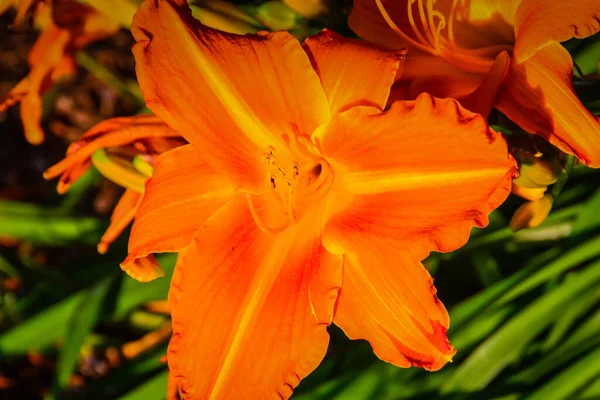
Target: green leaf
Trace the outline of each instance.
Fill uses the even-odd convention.
[[[498,263],[493,256],[488,253],[480,251],[476,251],[472,256],[472,260],[476,271],[481,281],[484,286],[489,286],[498,281],[502,279],[502,275]]]
[[[546,375],[568,362],[573,358],[593,349],[600,345],[600,310],[579,326],[577,330],[567,337],[566,340],[534,364],[514,375],[509,380],[510,383],[524,384],[523,383],[531,384],[541,379]]]
[[[570,399],[574,398],[573,395],[596,377],[600,376],[600,347],[597,347],[594,351],[590,352],[568,368],[526,398],[528,400],[540,400],[551,399],[555,400]]]
[[[4,201],[0,201],[0,236],[9,237],[41,244],[52,245],[63,245],[75,242],[91,244],[95,245],[108,225],[106,221],[100,219],[88,217],[76,217],[60,215],[62,210],[49,209],[30,204]]]
[[[58,358],[54,392],[56,395],[64,390],[67,386],[78,359],[80,349],[87,335],[91,332],[102,315],[110,289],[116,281],[116,274],[104,279],[92,288],[84,291],[79,303],[75,308],[70,318],[63,346],[59,354]]]
[[[168,371],[164,371],[131,391],[124,396],[121,397],[120,400],[158,400],[166,398],[166,392],[168,377]]]
[[[504,304],[534,288],[558,276],[566,271],[594,258],[600,255],[600,235],[569,251],[549,264],[544,268],[526,279],[503,295],[498,301],[499,304]]]
[[[600,213],[597,211],[600,210],[600,190],[598,190],[587,202],[584,207],[579,214],[574,225],[573,230],[575,234],[587,231],[596,228],[600,227]]]
[[[13,354],[22,354],[32,350],[41,350],[58,340],[66,336],[68,323],[70,317],[86,295],[86,291],[82,290],[74,294],[28,319],[0,336],[0,354],[8,355]],[[135,307],[152,300],[164,299],[167,295],[176,257],[175,253],[157,256],[157,258],[165,270],[165,276],[148,283],[141,283],[125,276],[116,298],[116,304],[113,317],[122,318]]]
[[[445,393],[474,391],[483,389],[510,363],[518,357],[520,348],[530,342],[560,316],[570,303],[587,290],[595,289],[600,277],[600,263],[595,263],[584,270],[575,274],[556,289],[542,296],[506,323],[494,334],[487,338],[457,369],[455,374],[442,386],[441,391]]]

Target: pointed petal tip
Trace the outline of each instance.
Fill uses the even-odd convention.
[[[153,280],[164,276],[165,273],[152,254],[145,257],[139,258],[128,257],[124,262],[120,264],[122,270],[128,274],[132,278],[140,282],[149,282]]]

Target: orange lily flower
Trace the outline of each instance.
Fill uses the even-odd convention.
[[[106,38],[115,32],[119,27],[93,9],[78,2],[70,0],[53,0],[49,2],[51,9],[52,17],[35,43],[28,56],[28,62],[31,69],[28,75],[15,86],[4,98],[0,98],[0,112],[4,112],[10,107],[18,103],[21,104],[20,112],[27,140],[32,144],[41,144],[44,140],[44,133],[41,126],[42,110],[41,95],[48,90],[61,79],[76,74],[76,66],[75,53],[91,43]]]
[[[93,164],[107,177],[127,189],[113,211],[110,224],[98,245],[98,252],[105,253],[109,246],[134,218],[143,196],[145,182],[152,174],[152,166],[157,155],[187,143],[184,139],[155,116],[147,115],[137,115],[139,116],[115,118],[104,121],[96,125],[68,147],[66,158],[43,172],[46,179],[60,177],[57,189],[60,194],[65,193],[74,182]],[[126,161],[133,158],[133,166]],[[139,280],[145,280],[140,275]]]
[[[600,30],[600,3],[596,0],[582,0],[577,2],[542,0],[478,0],[463,2],[456,0],[356,0],[348,22],[356,33],[367,40],[392,48],[408,48],[409,51],[397,98],[412,99],[420,92],[428,92],[436,96],[461,99],[463,106],[486,116],[493,105],[528,132],[538,134],[566,153],[573,154],[586,164],[593,167],[600,167],[600,124],[598,118],[589,112],[575,94],[571,80],[573,73],[573,63],[569,53],[558,43],[574,37],[585,38]]]
[[[168,353],[168,362],[184,399],[244,399],[289,398],[297,384],[321,362],[328,345],[327,326],[334,322],[352,339],[366,338],[381,359],[402,367],[417,366],[432,370],[440,369],[456,353],[445,336],[450,320],[421,261],[432,251],[452,251],[466,242],[471,227],[487,225],[487,215],[507,197],[516,166],[501,135],[490,130],[482,117],[465,110],[454,100],[438,100],[426,94],[411,102],[396,102],[386,111],[390,88],[402,64],[404,52],[380,50],[327,31],[307,39],[303,46],[285,31],[241,36],[210,29],[193,18],[185,0],[150,0],[140,5],[132,24],[138,77],[148,108],[191,143],[159,155],[134,223],[124,268],[153,268],[146,258],[154,253],[181,251],[168,295],[174,330]]]

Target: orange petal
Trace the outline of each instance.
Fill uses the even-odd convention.
[[[437,370],[453,358],[455,351],[448,341],[446,334],[449,324],[449,317],[443,305],[436,296],[436,290],[429,274],[422,264],[406,253],[380,246],[356,248],[356,252],[346,255],[343,270],[343,283],[336,306],[334,321],[351,339],[365,339],[369,341],[376,355],[381,359],[401,367],[417,366],[430,370]]]
[[[482,117],[461,108],[456,101],[436,99],[428,95],[421,95],[415,102],[395,102],[388,112],[381,113],[365,108],[356,108],[341,114],[319,132],[323,151],[336,174],[332,195],[335,200],[329,211],[330,218],[324,229],[324,245],[335,254],[353,252],[356,245],[360,248],[378,245],[384,242],[415,254],[421,260],[432,251],[451,251],[465,244],[472,226],[484,227],[488,222],[487,215],[508,196],[515,167],[514,159],[507,153],[507,144],[501,135],[489,129]]]
[[[158,0],[143,3],[133,19],[132,32],[137,41],[133,51],[136,59],[138,79],[148,106],[167,123],[180,132],[192,143],[207,150],[208,161],[226,175],[233,183],[250,191],[260,192],[268,190],[270,184],[267,163],[261,162],[268,147],[288,143],[290,136],[300,133],[309,134],[329,118],[328,104],[317,76],[299,43],[286,32],[241,36],[222,32],[206,27],[192,17],[187,3],[182,0]]]
[[[489,114],[494,106],[498,92],[508,73],[511,62],[510,57],[507,52],[502,52],[497,57],[491,69],[477,89],[470,94],[464,97],[458,99],[461,105],[465,108],[473,112],[481,115],[487,118]]]
[[[114,210],[111,216],[111,222],[107,230],[102,237],[98,246],[98,252],[102,254],[106,253],[110,245],[133,220],[141,202],[142,194],[128,188],[121,197]]]
[[[396,84],[396,88],[401,87],[405,89],[401,92],[392,94],[390,97],[394,100],[414,100],[420,93],[428,93],[436,97],[443,98],[461,98],[467,96],[472,93],[481,85],[484,80],[484,76],[479,74],[474,74],[452,65],[441,58],[416,49],[410,49],[407,54],[402,74]]]
[[[321,247],[316,224],[311,218],[277,235],[266,234],[259,229],[249,211],[244,196],[240,195],[227,204],[201,227],[190,246],[181,253],[173,278],[169,299],[172,312],[174,333],[169,347],[168,360],[184,399],[288,399],[299,382],[317,366],[325,354],[328,342],[327,326],[331,321],[335,301],[341,279],[341,258],[330,255]]]
[[[119,147],[140,141],[148,142],[148,147],[154,149],[151,142],[164,138],[172,138],[177,139],[182,137],[154,115],[138,115],[137,116],[108,119],[94,126],[79,139],[71,144],[67,150],[67,157],[44,172],[45,179],[51,179],[60,175],[60,181],[58,185],[58,191],[63,194],[83,173],[90,165],[90,157],[98,149],[110,147]]]
[[[233,195],[234,191],[224,178],[210,167],[199,152],[190,145],[172,150],[157,157],[154,174],[147,183],[142,204],[137,213],[130,237],[128,256],[121,266],[127,272],[136,266],[136,261],[154,253],[179,251],[190,243],[193,236],[202,223],[228,201]]]
[[[540,135],[564,152],[576,156],[587,165],[593,167],[600,167],[600,124],[598,118],[591,114],[580,101],[574,91],[572,81],[573,64],[569,53],[558,42],[546,46],[522,64],[514,61],[497,100],[496,108],[527,131]]]
[[[375,0],[354,0],[353,5],[348,21],[350,28],[358,35],[364,39],[391,49],[400,49],[409,47],[409,43],[396,34],[392,28],[387,24],[378,7]],[[406,15],[407,5],[405,1],[383,0],[382,3],[388,13],[392,18],[396,25],[410,29],[409,21]]]
[[[514,53],[517,62],[522,63],[536,54],[538,50],[557,42],[562,42],[574,37],[579,38],[585,38],[591,36],[600,30],[600,2],[596,0],[566,0],[556,1],[534,0],[522,0],[517,12],[515,29],[516,33],[516,41]]]
[[[411,1],[414,26],[420,30],[417,34],[411,25],[408,10],[408,0],[381,0],[381,5],[397,29],[391,28],[389,22],[384,18],[376,0],[355,0],[349,18],[349,24],[352,30],[363,38],[386,47],[399,49],[408,47],[412,49],[421,45],[433,49],[434,45],[433,35],[428,34],[426,30],[435,31],[443,18],[443,28],[440,33],[447,38],[451,23],[453,39],[459,48],[476,49],[491,46],[509,44],[514,42],[513,24],[518,0],[472,0],[468,2],[458,2],[454,0],[438,0],[430,4],[436,14],[434,19],[422,19],[420,9],[426,14],[426,8],[422,2]],[[434,26],[430,26],[432,20]]]
[[[332,31],[326,30],[318,34],[310,37],[304,42],[304,48],[311,57],[315,71],[317,71],[329,103],[332,114],[357,105],[370,105],[383,110],[387,102],[391,88],[396,76],[401,72],[405,51],[384,51],[372,46],[368,46],[365,42],[352,39],[347,39]]]

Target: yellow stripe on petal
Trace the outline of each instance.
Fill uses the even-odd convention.
[[[496,179],[506,173],[507,169],[505,165],[500,165],[496,168],[467,170],[465,171],[442,171],[403,173],[399,173],[393,170],[380,170],[348,173],[343,175],[344,188],[354,194],[373,194],[398,191],[401,190],[414,190],[418,188],[425,188],[446,187],[454,185],[467,185],[472,184],[478,181],[484,181],[491,178]]]

